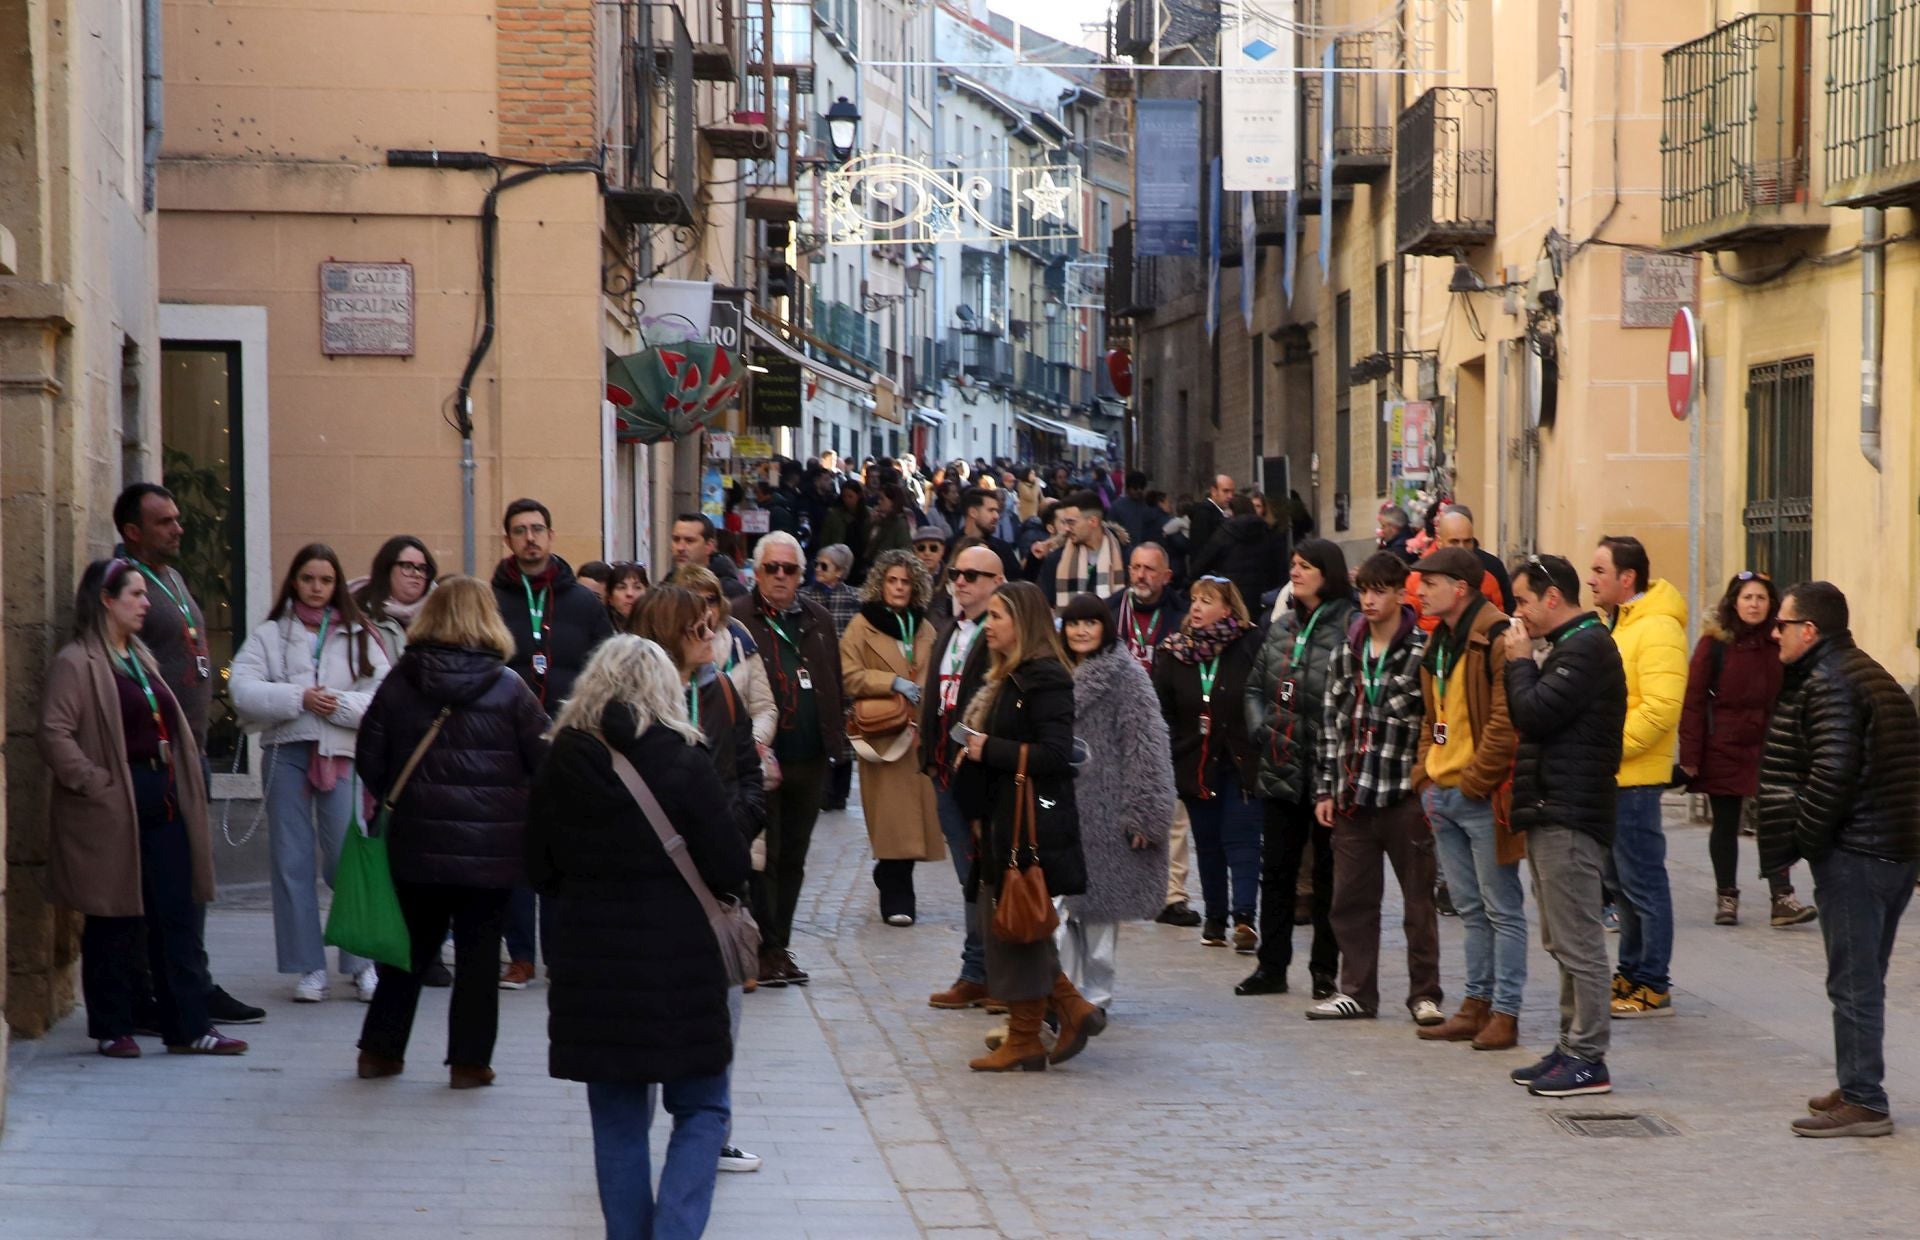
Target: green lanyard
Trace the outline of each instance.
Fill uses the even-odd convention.
[[[1326,604],[1322,603],[1315,608],[1303,630],[1295,639],[1290,666],[1290,670],[1300,664],[1310,638]]]
[[[1585,629],[1598,626],[1601,622],[1597,616],[1590,615],[1556,639],[1555,644],[1565,640]]]
[[[331,608],[324,613],[315,641],[313,656],[314,683],[317,688],[321,683],[321,657],[326,639],[331,617]]]
[[[1210,708],[1211,695],[1216,681],[1220,658],[1217,654],[1213,659],[1205,663],[1197,664],[1201,685],[1203,708]]]
[[[1362,669],[1368,702],[1372,704],[1378,705],[1387,660],[1391,650],[1391,642],[1387,650],[1383,650],[1377,661],[1373,661],[1370,656],[1372,642],[1370,635],[1363,640],[1362,655]]]
[[[155,693],[143,666],[130,648],[126,656],[112,656],[118,663],[123,661],[131,679],[138,685],[149,707],[159,739],[159,751],[161,760],[165,765],[171,766],[171,747],[167,728]]]
[[[137,560],[132,560],[135,567],[165,594],[182,615],[189,643],[198,651],[200,643],[200,635],[191,610],[183,599],[174,593],[163,576],[155,570]]]
[[[896,618],[901,630],[900,642],[904,656],[910,668],[914,661],[915,639],[918,623],[917,618],[910,613],[896,613]]]
[[[1435,655],[1435,675],[1438,691],[1438,710],[1443,714],[1445,710],[1448,672],[1451,661],[1447,647],[1444,641],[1438,645]]]
[[[523,587],[526,592],[531,624],[533,645],[540,646],[544,641],[544,616],[550,601],[550,587],[543,587],[539,594],[537,602],[529,581],[523,576]]]
[[[700,726],[700,709],[698,689],[696,684],[689,682],[687,689],[690,721],[697,730]]]
[[[1128,604],[1134,635],[1135,650],[1145,650],[1151,645],[1150,638],[1157,629],[1161,607],[1156,607],[1149,619],[1146,627],[1142,629],[1137,611],[1133,610],[1130,600]]]
[[[770,628],[794,650],[796,657],[801,657],[801,650],[796,640],[790,635],[786,631],[774,614],[763,610],[765,617]]]

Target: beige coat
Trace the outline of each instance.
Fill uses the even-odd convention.
[[[931,779],[919,769],[917,739],[902,759],[884,765],[860,760],[859,768],[863,810],[872,847],[876,860],[939,861],[946,856]],[[910,666],[896,634],[880,632],[862,613],[850,621],[839,643],[846,700],[891,696],[893,679],[899,675],[925,687],[937,627],[923,617]]]
[[[49,812],[49,875],[52,898],[56,903],[91,916],[131,917],[144,915],[138,817],[125,750],[125,737],[111,659],[102,639],[91,637],[70,643],[54,657],[44,689],[37,746],[52,775]],[[168,722],[177,784],[175,800],[186,826],[193,871],[193,899],[200,904],[212,901],[215,892],[208,819],[207,791],[198,748],[176,709]],[[138,641],[134,644],[156,687],[163,685],[156,662]]]

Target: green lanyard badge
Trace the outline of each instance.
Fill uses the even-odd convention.
[[[698,688],[696,684],[690,682],[687,689],[690,721],[697,730],[700,726],[700,709]]]
[[[162,574],[137,560],[131,561],[147,579],[163,593],[181,614],[183,621],[189,649],[194,657],[196,678],[201,681],[210,680],[211,670],[207,645],[194,619],[193,612],[182,597],[175,594]]]
[[[1202,710],[1199,722],[1200,736],[1209,736],[1211,729],[1211,714],[1210,705],[1212,692],[1217,678],[1220,656],[1216,655],[1212,660],[1196,665],[1200,680],[1202,700]]]
[[[1391,643],[1387,650],[1383,650],[1377,661],[1371,658],[1371,636],[1363,640],[1361,661],[1363,678],[1368,702],[1377,706],[1380,698],[1388,656],[1391,652]]]
[[[1279,699],[1282,704],[1291,704],[1295,691],[1295,680],[1292,674],[1298,669],[1312,634],[1326,604],[1322,603],[1315,608],[1306,624],[1295,639],[1288,668],[1290,675],[1281,682]]]
[[[901,631],[900,644],[905,658],[910,668],[914,662],[915,640],[918,624],[917,618],[910,613],[896,613],[896,619]]]
[[[536,598],[530,583],[523,575],[522,582],[526,592],[534,651],[531,658],[531,667],[534,674],[544,679],[548,671],[548,657],[540,648],[544,644],[544,618],[550,602],[550,587],[543,587]]]
[[[321,687],[321,658],[330,624],[331,610],[329,609],[323,616],[319,629],[316,635],[312,659],[315,687]]]
[[[159,739],[158,748],[160,762],[171,768],[171,745],[167,727],[155,693],[143,666],[130,649],[123,660],[118,656],[113,656],[117,662],[123,661],[129,676],[139,687],[149,707]]]

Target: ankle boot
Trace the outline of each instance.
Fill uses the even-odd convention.
[[[1050,1060],[1054,1064],[1060,1064],[1072,1058],[1085,1048],[1087,1040],[1102,1033],[1108,1024],[1106,1013],[1086,1000],[1062,971],[1056,974],[1051,1002],[1059,1022],[1058,1032]]]
[[[459,1090],[490,1086],[495,1078],[495,1072],[488,1066],[450,1065],[450,1088]]]
[[[1738,888],[1719,888],[1716,895],[1716,910],[1713,925],[1736,925],[1738,921],[1739,893]]]
[[[404,1067],[403,1060],[392,1059],[363,1050],[358,1054],[357,1069],[359,1079],[375,1079],[402,1074]]]
[[[1444,1041],[1469,1041],[1478,1035],[1488,1022],[1491,1012],[1490,1001],[1468,997],[1464,1000],[1460,1009],[1444,1023],[1436,1026],[1417,1028],[1416,1033],[1421,1040]]]
[[[1010,1001],[1008,1015],[1009,1035],[999,1048],[986,1056],[970,1061],[970,1069],[983,1072],[1028,1071],[1045,1071],[1048,1060],[1047,1051],[1039,1036],[1045,1004],[1045,1000]]]
[[[1472,1049],[1489,1051],[1510,1049],[1517,1044],[1517,1016],[1493,1010],[1485,1025],[1471,1041]]]

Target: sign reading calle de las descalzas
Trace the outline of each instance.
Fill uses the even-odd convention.
[[[329,356],[412,356],[415,351],[415,288],[413,266],[407,262],[327,262],[320,263],[322,354]]]

